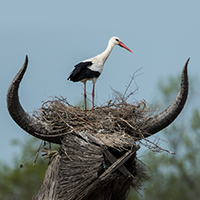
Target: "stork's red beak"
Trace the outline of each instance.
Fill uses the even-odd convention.
[[[120,42],[118,45],[126,49],[132,53],[133,53],[124,43]]]

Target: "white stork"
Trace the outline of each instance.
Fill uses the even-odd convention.
[[[104,64],[110,54],[112,50],[115,45],[118,45],[126,49],[132,53],[133,53],[125,44],[121,42],[121,40],[117,37],[111,37],[108,43],[106,50],[100,54],[96,56],[89,59],[87,59],[81,62],[74,66],[74,70],[73,70],[68,78],[68,80],[70,80],[74,82],[78,82],[79,81],[83,83],[84,83],[84,97],[85,107],[85,111],[87,110],[86,99],[86,83],[89,79],[90,80],[93,82],[92,99],[92,110],[94,110],[94,94],[95,84],[98,78],[102,72]]]

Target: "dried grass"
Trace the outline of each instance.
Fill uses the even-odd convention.
[[[94,111],[90,110],[86,112],[78,107],[74,107],[70,106],[66,99],[62,97],[53,97],[55,99],[44,102],[42,106],[39,110],[35,115],[39,120],[46,122],[51,125],[54,129],[49,133],[56,136],[57,134],[64,135],[74,132],[79,135],[83,132],[89,133],[91,137],[95,137],[101,145],[103,144],[109,147],[116,148],[121,148],[130,147],[130,144],[134,145],[135,141],[143,139],[143,134],[142,132],[145,126],[147,119],[151,116],[155,109],[148,108],[146,102],[142,101],[134,105],[118,99],[118,101],[114,100],[112,104],[111,100],[106,106],[97,107]]]

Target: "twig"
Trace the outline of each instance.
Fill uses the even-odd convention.
[[[127,122],[127,126],[128,125],[134,130],[135,130],[137,129],[133,127],[130,123],[125,120],[126,119],[121,118],[121,120],[125,122],[126,124]]]
[[[145,138],[145,140],[154,145],[158,148],[162,150],[163,151],[165,151],[173,155],[177,154],[174,152],[172,152],[159,146],[156,144]]]
[[[35,154],[37,154],[35,159],[33,165],[35,165],[37,157],[38,157],[39,152],[41,148],[41,146],[43,142],[44,141],[42,141],[39,146],[36,152],[35,152],[27,159],[21,164],[20,163],[20,168],[23,168],[24,164],[30,160]]]
[[[35,165],[39,154],[39,152],[41,148],[43,141],[42,141],[39,146],[37,150],[37,152],[33,163],[33,167]]]
[[[96,128],[98,127],[96,126],[93,124],[92,124],[80,117],[75,114],[74,114],[76,117],[88,124]]]
[[[57,111],[56,113],[59,117],[66,125],[72,129],[74,128],[68,124],[60,115]]]
[[[125,98],[125,96],[133,81],[135,77],[139,76],[140,75],[144,73],[141,73],[137,75],[135,74],[142,69],[142,67],[140,68],[134,72],[128,85],[126,88],[126,89],[123,95],[123,98]],[[135,83],[137,87],[136,91],[138,88],[138,87],[136,83],[135,81]],[[129,94],[128,97],[130,96]]]

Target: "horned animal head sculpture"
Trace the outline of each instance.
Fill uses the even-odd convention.
[[[76,200],[84,199],[97,200],[125,199],[127,192],[131,185],[137,188],[137,177],[142,175],[138,171],[138,166],[136,157],[136,153],[139,147],[135,142],[146,138],[160,131],[169,125],[175,120],[182,110],[186,101],[188,93],[188,82],[187,67],[189,59],[186,62],[183,68],[181,79],[181,85],[180,90],[175,99],[168,108],[162,112],[147,118],[139,130],[142,134],[142,138],[138,134],[133,134],[125,129],[120,129],[119,133],[107,133],[102,127],[100,123],[94,126],[93,130],[90,126],[90,131],[82,129],[78,131],[68,124],[66,126],[64,130],[56,129],[52,124],[47,121],[41,120],[27,113],[22,107],[19,100],[18,93],[19,86],[28,65],[28,57],[26,56],[24,64],[13,80],[7,92],[7,107],[10,114],[14,121],[26,132],[39,139],[52,143],[59,144],[60,148],[57,155],[53,160],[49,166],[43,183],[39,192],[33,199],[57,199],[61,200],[65,199]],[[124,117],[121,121],[130,127],[134,128]],[[66,109],[63,113],[69,118],[71,111]],[[105,111],[108,117],[110,112]],[[120,123],[117,123],[117,126],[121,126]],[[109,143],[112,139],[112,145]],[[118,148],[118,144],[122,146]]]

